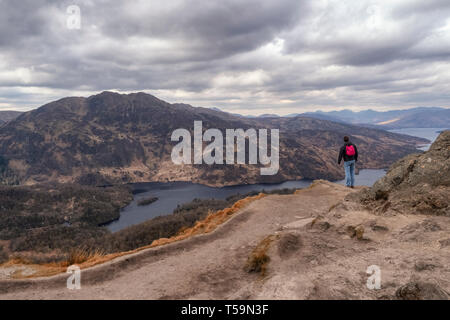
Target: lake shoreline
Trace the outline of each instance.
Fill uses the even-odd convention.
[[[299,189],[308,187],[314,180],[310,179],[303,179],[299,180],[289,180],[277,183],[240,184],[238,185],[214,187],[198,183],[184,181],[160,182],[141,182],[127,185],[132,188],[133,198],[132,202],[121,210],[120,218],[103,225],[112,232],[116,232],[133,225],[141,223],[159,216],[171,215],[177,205],[182,205],[196,199],[200,199],[204,200],[209,199],[222,200],[229,196],[237,195],[255,191],[260,192],[267,192],[282,189],[290,189],[295,188]],[[385,174],[386,169],[360,169],[356,177],[357,185],[367,186],[371,186],[374,182]],[[158,200],[146,206],[139,206],[139,201],[149,197],[157,197]],[[331,182],[343,185],[345,180],[336,180]],[[325,179],[314,179],[317,180],[327,180]]]

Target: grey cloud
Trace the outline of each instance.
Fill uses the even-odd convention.
[[[276,34],[285,29],[293,27],[307,10],[307,6],[304,1],[292,0],[273,1],[249,0],[213,1],[193,0],[191,1],[175,1],[176,5],[169,5],[170,9],[162,8],[152,9],[152,6],[147,7],[147,10],[139,13],[129,9],[117,8],[113,9],[114,15],[100,23],[101,30],[107,35],[114,37],[120,36],[124,38],[135,35],[182,40],[188,49],[195,52],[195,61],[205,57],[218,58],[237,53],[254,49],[263,44],[273,39]],[[129,14],[120,15],[124,11]],[[121,5],[128,6],[128,2]]]
[[[450,15],[450,6],[442,1],[433,1],[429,3],[421,1],[412,2],[411,6],[403,5],[398,8],[387,8],[381,5],[377,6],[370,2],[362,1],[351,10],[347,10],[344,14],[338,10],[339,6],[326,8],[324,12],[316,13],[319,17],[311,28],[312,21],[308,21],[300,26],[299,31],[290,35],[286,48],[287,52],[292,53],[302,51],[315,53],[326,52],[330,55],[330,63],[349,65],[367,65],[382,64],[397,60],[424,58],[414,47],[418,46],[429,37],[436,28],[443,26]],[[448,57],[448,45],[446,50],[437,50],[435,57]],[[356,29],[346,33],[345,28],[354,24]],[[311,32],[316,34],[312,40],[308,37]],[[394,30],[390,30],[394,23]],[[387,22],[380,19],[387,19]],[[446,45],[441,43],[441,47]]]
[[[251,110],[321,106],[331,108],[349,105],[398,107],[428,104],[449,106],[448,96],[441,92],[448,92],[450,47],[450,26],[444,29],[450,15],[450,6],[447,0],[416,1],[381,1],[335,2],[285,0],[246,0],[208,1],[202,0],[144,1],[99,1],[83,0],[63,1],[26,0],[22,1],[0,1],[0,108],[36,106],[56,97],[115,89],[125,91],[146,91],[160,94],[168,100],[222,108]],[[67,5],[78,4],[82,11],[82,30],[67,30],[64,24]]]

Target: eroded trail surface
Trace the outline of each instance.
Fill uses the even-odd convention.
[[[447,298],[450,290],[450,228],[449,217],[398,213],[385,215],[372,213],[362,207],[347,194],[359,191],[324,181],[316,181],[312,186],[293,195],[271,195],[251,203],[218,228],[214,232],[116,259],[108,263],[81,271],[81,290],[68,290],[66,286],[67,274],[45,279],[23,280],[0,281],[0,299],[226,299],[348,299]],[[366,285],[369,275],[365,272],[370,265],[377,265],[381,271],[381,290],[370,290]],[[254,259],[248,264],[249,256]]]

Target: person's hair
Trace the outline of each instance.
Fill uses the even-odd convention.
[[[348,142],[349,141],[349,137],[347,136],[344,137],[344,142]]]

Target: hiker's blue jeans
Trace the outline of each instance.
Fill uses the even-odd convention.
[[[344,165],[346,180],[346,186],[351,187],[349,186],[354,186],[355,176],[355,160],[350,160],[352,161],[344,161]]]

